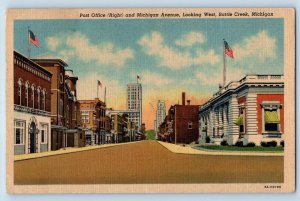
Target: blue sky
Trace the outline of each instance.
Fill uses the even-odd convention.
[[[136,74],[140,75],[143,86],[143,96],[144,118],[149,128],[151,128],[155,113],[155,106],[158,99],[166,100],[168,106],[179,102],[181,91],[185,91],[194,104],[198,104],[209,98],[218,88],[218,83],[222,82],[223,50],[222,41],[224,37],[234,51],[235,59],[226,58],[227,70],[227,82],[240,79],[247,74],[283,74],[283,19],[234,19],[191,19],[105,20],[15,20],[14,48],[21,53],[27,55],[27,26],[38,36],[41,46],[40,48],[32,47],[31,58],[59,58],[65,60],[69,66],[79,78],[78,85],[78,95],[80,99],[94,98],[96,94],[96,80],[100,80],[107,87],[108,105],[117,109],[124,109],[126,98],[126,83],[135,82]],[[99,98],[103,97],[103,89]]]

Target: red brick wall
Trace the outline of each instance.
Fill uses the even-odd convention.
[[[192,142],[197,141],[199,137],[199,127],[198,114],[199,106],[195,105],[186,105],[184,106],[180,105],[176,105],[175,108],[175,121],[176,143],[183,143],[188,144]],[[188,122],[192,122],[192,129],[188,129]]]
[[[26,106],[25,99],[25,82],[29,80],[30,86],[33,84],[37,87],[40,86],[43,90],[45,87],[46,91],[46,97],[45,101],[46,111],[51,112],[51,81],[48,81],[28,71],[21,67],[16,64],[14,64],[14,104],[20,104],[18,93],[18,81],[20,77],[23,80],[22,85],[22,91],[21,89],[22,95],[21,104],[22,106]],[[38,103],[37,92],[35,89],[34,105],[34,109],[38,109]],[[32,108],[31,93],[32,95],[31,88],[29,89],[28,102],[28,106]],[[42,101],[42,95],[40,98],[40,105]]]
[[[258,94],[257,97],[257,107],[258,129],[258,133],[261,134],[262,132],[262,112],[261,103],[264,101],[279,101],[282,106],[282,107],[280,110],[280,124],[281,132],[284,133],[284,95],[282,94]]]

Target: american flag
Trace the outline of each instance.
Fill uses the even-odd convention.
[[[234,58],[234,54],[232,49],[231,48],[228,44],[227,41],[224,40],[224,52],[225,54],[233,59]]]
[[[37,47],[39,47],[39,41],[37,36],[30,30],[28,30],[29,34],[29,39],[30,43],[36,46]]]

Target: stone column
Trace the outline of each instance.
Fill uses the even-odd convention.
[[[218,111],[219,110],[215,109],[213,111],[213,127],[215,131],[214,133],[216,137],[217,134],[218,120]]]
[[[227,117],[228,109],[228,105],[224,105],[223,108],[223,118],[224,120],[223,125],[224,139],[226,139],[227,141],[228,135],[228,121]]]
[[[245,107],[246,115],[246,123],[245,128],[246,136],[248,137],[248,141],[255,142],[257,146],[258,145],[260,144],[261,136],[258,136],[258,131],[257,124],[258,126],[257,111],[257,94],[249,93],[246,97],[246,109]]]
[[[217,125],[218,131],[218,135],[221,136],[223,132],[222,128],[221,130],[220,128],[223,122],[222,122],[223,108],[220,106],[218,110],[218,121],[219,119],[218,123],[218,127]]]
[[[228,110],[228,143],[231,145],[235,143],[238,139],[239,135],[239,127],[233,123],[237,120],[239,113],[238,103],[236,95],[234,95],[236,94],[232,95],[229,101]]]

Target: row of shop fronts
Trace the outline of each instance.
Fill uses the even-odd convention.
[[[67,68],[68,65],[63,61],[59,59],[30,59],[14,50],[14,137],[14,155],[53,151],[70,147],[81,147],[85,146],[85,134],[82,126],[76,87],[78,77],[73,74],[73,71]]]
[[[128,114],[123,112],[111,110],[107,113],[106,103],[97,98],[90,100],[77,100],[77,84],[78,78],[68,66],[65,62],[59,59],[30,59],[14,50],[14,151],[15,155],[52,151],[74,147],[81,147],[100,144],[116,143],[132,141],[141,139],[137,125],[128,118]]]

